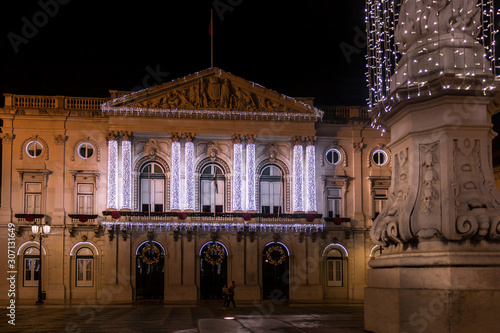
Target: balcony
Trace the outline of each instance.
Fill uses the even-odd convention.
[[[240,230],[245,227],[251,230],[258,230],[262,232],[295,231],[317,231],[323,229],[322,214],[271,214],[249,213],[218,213],[180,212],[160,212],[162,213],[104,211],[101,225],[109,227],[117,225],[122,227],[139,228],[144,228],[159,227],[167,230],[174,229],[183,229],[190,230],[196,228],[200,228],[206,230],[216,230],[220,229],[231,230]]]
[[[36,222],[36,223],[40,225],[44,223],[45,218],[45,214],[31,214],[19,213],[21,214],[16,214],[14,215],[17,220],[19,226],[30,226]]]
[[[68,214],[69,218],[71,219],[71,223],[74,225],[93,225],[98,223],[98,215],[78,214]]]

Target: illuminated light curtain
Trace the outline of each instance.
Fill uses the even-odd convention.
[[[315,154],[315,145],[316,137],[307,137],[306,158],[306,175],[305,173],[306,181],[306,211],[311,212],[317,212],[316,193],[316,176],[315,167],[316,163]]]
[[[185,210],[195,210],[195,187],[194,164],[194,144],[192,141],[192,136],[187,134],[186,133],[185,154]]]
[[[293,212],[304,211],[303,198],[303,153],[302,138],[298,137],[294,137],[292,141],[294,145],[293,156],[293,176],[294,182],[293,193],[294,197],[293,204]]]
[[[233,189],[233,194],[232,211],[239,211],[243,210],[242,203],[242,145],[241,141],[242,139],[241,135],[233,135],[233,172],[234,176]]]
[[[118,175],[118,144],[116,139],[116,135],[113,131],[107,135],[108,145],[108,166],[107,189],[107,209],[118,209],[118,197],[117,193]]]
[[[131,192],[132,188],[131,175],[132,171],[131,166],[131,140],[129,134],[122,134],[122,161],[121,165],[122,169],[122,198],[121,209],[132,209],[132,196]]]
[[[247,170],[246,168],[247,174],[246,173],[247,185],[247,210],[253,211],[257,211],[256,198],[256,186],[255,163],[256,156],[255,155],[256,149],[255,140],[255,136],[247,136],[246,164]]]
[[[171,191],[170,195],[171,199],[171,205],[170,210],[180,210],[180,178],[181,156],[181,145],[179,141],[179,136],[173,133],[172,138],[172,160],[171,183]]]

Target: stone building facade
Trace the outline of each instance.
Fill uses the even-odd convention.
[[[367,262],[380,250],[370,241],[369,232],[372,220],[381,210],[388,196],[391,163],[387,137],[372,129],[365,109],[357,107],[315,108],[309,98],[290,98],[216,68],[212,68],[158,86],[134,93],[111,91],[110,99],[5,94],[5,107],[0,110],[2,147],[0,241],[4,249],[10,235],[6,230],[10,222],[15,225],[16,299],[36,300],[42,255],[42,283],[48,302],[74,302],[89,299],[105,303],[157,298],[169,303],[193,303],[221,297],[222,286],[235,281],[238,301],[251,301],[269,298],[286,298],[293,302],[361,302],[366,284]],[[34,222],[51,226],[51,233],[42,240],[42,253],[30,227]],[[7,287],[6,271],[0,271],[0,287]]]

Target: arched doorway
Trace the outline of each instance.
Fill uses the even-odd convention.
[[[158,242],[148,241],[141,244],[138,248],[136,255],[136,299],[164,299],[164,256],[165,254],[163,248]]]
[[[287,248],[281,243],[274,243],[274,242],[266,245],[263,252],[262,275],[263,273],[262,279],[263,299],[278,299],[289,298],[289,253]]]
[[[227,284],[227,251],[224,245],[218,242],[209,242],[204,245],[200,251],[200,299],[223,299],[222,290],[223,286]]]

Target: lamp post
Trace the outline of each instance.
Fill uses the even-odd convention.
[[[50,232],[51,227],[47,224],[45,224],[41,227],[34,222],[32,226],[32,232],[35,236],[39,234],[39,241],[40,247],[39,251],[40,255],[40,272],[38,286],[38,299],[36,303],[37,304],[43,304],[42,295],[42,243],[42,239],[43,237],[47,237]]]

